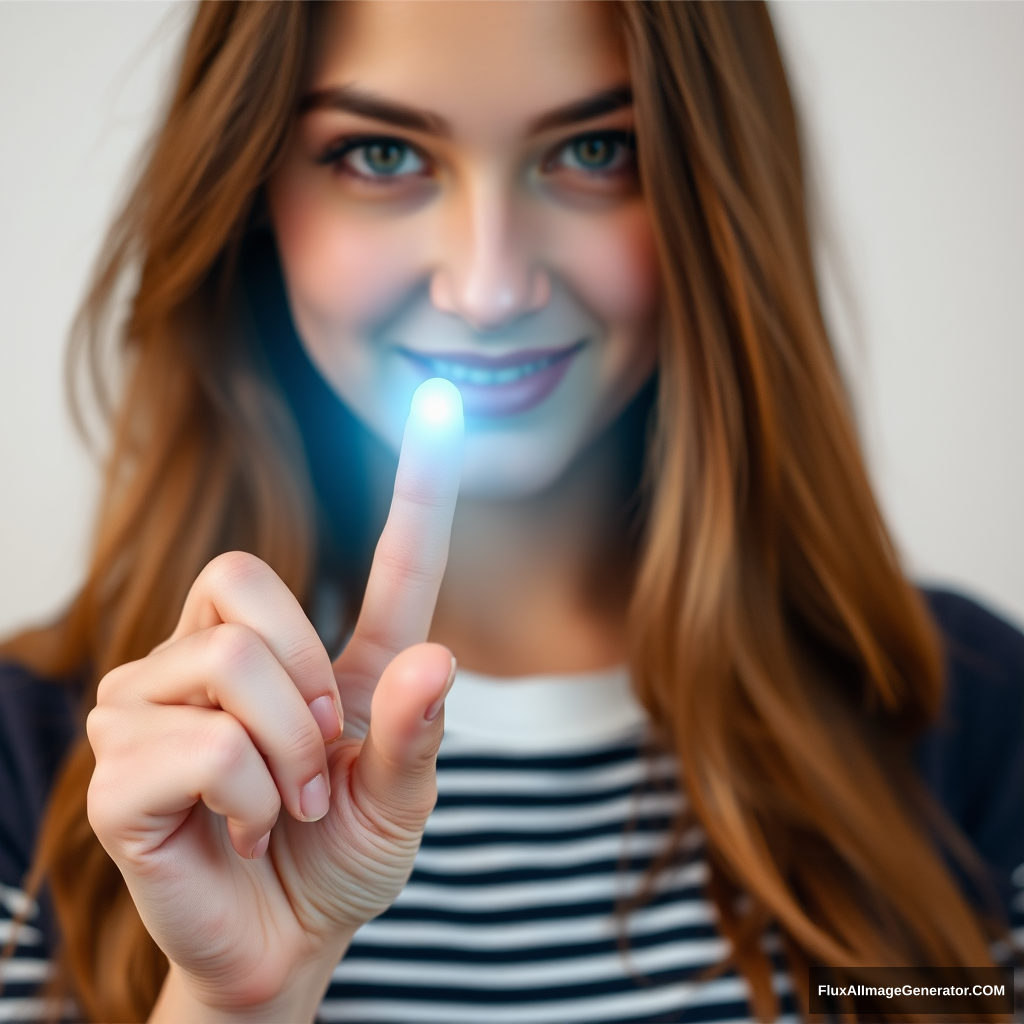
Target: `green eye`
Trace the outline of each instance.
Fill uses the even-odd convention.
[[[391,175],[400,170],[406,161],[406,156],[410,152],[409,147],[402,144],[390,141],[382,141],[373,143],[364,147],[364,160],[369,169],[378,174]]]
[[[384,137],[374,138],[362,137],[343,141],[340,145],[331,148],[319,158],[319,163],[335,165],[339,169],[344,169],[360,177],[370,179],[388,179],[412,177],[423,174],[427,169],[427,162],[414,147],[400,139]]]
[[[588,169],[601,169],[609,165],[616,155],[616,146],[613,141],[603,136],[593,136],[576,142],[573,146],[573,154],[580,165]]]
[[[624,131],[607,131],[580,136],[566,143],[551,165],[552,170],[558,164],[569,170],[601,175],[626,170],[633,164],[635,153],[632,133]]]

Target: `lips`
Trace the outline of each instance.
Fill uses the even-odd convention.
[[[471,416],[508,416],[523,413],[538,405],[554,391],[568,370],[574,358],[587,342],[580,341],[564,349],[526,350],[499,357],[488,357],[475,353],[439,353],[427,355],[404,349],[398,350],[417,367],[432,376],[444,377],[456,384],[462,394],[465,413]]]

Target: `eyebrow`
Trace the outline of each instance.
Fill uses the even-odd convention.
[[[631,105],[633,100],[631,88],[627,85],[619,85],[573,102],[542,115],[532,122],[530,128],[530,134],[538,134],[544,131],[568,126],[600,117]]]
[[[450,137],[452,133],[450,123],[442,116],[433,112],[388,100],[352,86],[343,86],[324,89],[309,93],[300,100],[298,111],[300,115],[311,111],[328,109],[344,111],[404,128],[442,137]],[[590,120],[632,105],[632,91],[628,85],[618,85],[545,113],[530,123],[529,134],[536,134]]]
[[[344,111],[404,128],[420,131],[429,134],[443,136],[451,136],[451,128],[446,119],[434,113],[380,98],[372,93],[350,86],[329,88],[309,93],[300,100],[298,111],[300,115],[315,110],[330,109]]]

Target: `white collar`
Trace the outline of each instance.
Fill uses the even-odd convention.
[[[443,752],[465,747],[482,748],[503,753],[534,753],[600,747],[635,736],[647,721],[647,715],[633,693],[628,668],[623,665],[600,671],[510,678],[496,678],[459,669],[453,687],[446,700]]]

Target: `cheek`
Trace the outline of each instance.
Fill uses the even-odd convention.
[[[270,195],[271,213],[282,264],[292,301],[303,320],[311,320],[327,331],[368,329],[388,313],[418,279],[416,232],[348,208],[344,204],[318,195],[315,186],[289,187],[287,180],[277,183]]]
[[[614,335],[627,334],[637,343],[652,333],[660,298],[660,274],[656,250],[646,208],[637,204],[603,218],[581,219],[564,232],[554,252],[559,270],[585,304],[599,316]]]

